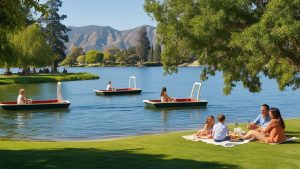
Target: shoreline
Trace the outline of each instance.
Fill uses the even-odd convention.
[[[100,77],[96,75],[90,73],[84,72],[80,72],[78,73],[70,73],[62,74],[64,73],[54,74],[39,74],[24,76],[17,75],[15,74],[7,76],[1,74],[0,77],[0,85],[20,84],[25,84],[44,83],[58,82],[69,81],[88,80],[92,80],[99,79]]]
[[[133,135],[124,136],[116,137],[101,138],[85,139],[70,139],[52,140],[34,139],[23,139],[15,140],[7,138],[3,139],[4,138],[0,138],[0,141],[17,142],[55,142],[59,143],[59,142],[63,143],[72,142],[70,143],[83,142],[97,142],[114,141],[126,139],[130,139],[142,137],[151,136],[160,136],[170,134],[186,133],[188,132],[197,131],[197,129],[192,129],[188,130],[182,130],[166,132],[158,133],[149,133]],[[297,118],[289,118],[284,120],[284,121],[299,120],[300,120],[300,117],[295,117]],[[230,129],[236,123],[227,123]],[[239,123],[240,126],[246,125],[246,123]]]

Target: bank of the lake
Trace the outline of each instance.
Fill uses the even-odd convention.
[[[230,148],[226,148],[199,142],[195,142],[184,140],[181,136],[190,134],[196,131],[189,131],[185,132],[181,132],[130,137],[118,139],[97,141],[73,142],[47,142],[25,141],[0,141],[0,168],[36,168],[40,169],[45,168],[85,168],[134,169],[147,168],[151,169],[198,168],[228,168],[232,169],[245,168],[273,168],[271,169],[298,168],[300,164],[299,156],[300,152],[300,140],[283,144],[276,145],[272,145],[254,142]],[[294,119],[292,120],[286,120],[286,132],[289,137],[296,137],[300,138],[300,126],[299,128],[300,119]]]
[[[54,74],[39,74],[27,76],[23,76],[15,75],[8,76],[0,75],[0,85],[13,84],[22,84],[39,83],[58,82],[63,81],[67,81],[86,80],[99,79],[99,76],[89,73],[79,72],[81,73],[70,73],[62,74],[64,73]]]

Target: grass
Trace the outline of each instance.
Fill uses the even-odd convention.
[[[94,141],[84,142],[51,142],[17,141],[0,141],[0,168],[35,168],[39,169],[46,168],[68,168],[77,169],[100,168],[119,169],[121,168],[128,169],[188,169],[209,168],[216,169],[220,168],[227,169],[249,168],[254,169],[264,168],[281,169],[288,169],[299,168],[300,164],[300,140],[278,145],[272,145],[254,142],[230,148],[226,148],[199,142],[194,142],[185,140],[180,136],[194,133],[190,131],[187,132],[167,133],[165,134],[140,136],[111,140]],[[300,138],[300,118],[293,120],[287,120],[287,135]]]
[[[21,76],[17,75],[7,76],[0,75],[0,85],[11,84],[19,84],[38,83],[56,82],[63,81],[67,81],[84,80],[99,79],[99,76],[94,75],[89,73],[68,73],[66,74],[42,74],[27,76]]]

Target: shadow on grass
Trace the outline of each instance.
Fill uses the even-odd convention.
[[[300,135],[300,132],[288,131],[285,132],[285,133],[287,137],[298,137],[299,139]]]
[[[205,162],[183,159],[164,159],[168,156],[162,154],[158,155],[144,154],[136,153],[137,149],[112,151],[93,149],[87,149],[67,148],[69,149],[47,150],[0,150],[0,168],[19,168],[36,168],[40,169],[45,168],[71,168],[73,169],[78,168],[82,169],[93,168],[124,169],[145,169],[149,168],[154,169],[191,169],[206,168],[217,169],[221,168],[226,169],[233,169],[238,168],[238,166],[219,163],[217,162]]]

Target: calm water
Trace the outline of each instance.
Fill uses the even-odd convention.
[[[161,67],[146,68],[108,68],[71,68],[67,71],[74,72],[90,72],[100,76],[100,80],[63,82],[63,96],[72,103],[69,110],[51,111],[30,111],[10,112],[0,109],[0,138],[23,139],[62,140],[106,138],[153,133],[159,133],[171,131],[195,129],[202,125],[208,115],[216,115],[222,112],[226,115],[228,123],[245,122],[252,120],[259,114],[260,104],[267,103],[272,107],[279,107],[283,114],[284,118],[300,117],[300,90],[294,91],[288,89],[283,92],[279,91],[275,82],[265,78],[263,80],[263,89],[261,93],[255,94],[249,93],[248,90],[240,86],[236,87],[230,96],[223,96],[222,91],[223,80],[221,74],[212,77],[203,84],[201,98],[208,100],[208,107],[204,109],[172,110],[155,110],[145,109],[143,99],[158,99],[163,86],[167,87],[169,95],[175,97],[189,97],[193,83],[199,80],[201,67],[185,67],[179,69],[179,73],[168,76],[163,76],[163,71]],[[0,101],[16,100],[19,88],[26,88],[27,96],[33,99],[47,99],[56,97],[56,83],[46,83],[44,84],[8,85],[0,85]],[[143,89],[143,94],[134,96],[114,96],[110,97],[96,96],[93,91],[95,89],[102,89],[106,88],[107,82],[111,80],[114,87],[118,88],[127,87],[129,78],[132,74],[137,77],[137,86]]]

